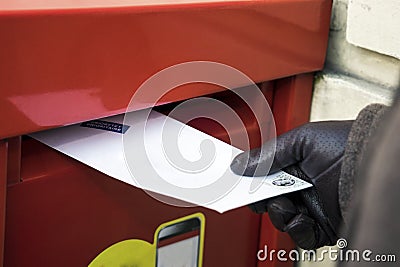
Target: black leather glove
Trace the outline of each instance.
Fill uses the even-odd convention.
[[[270,174],[282,170],[313,184],[312,188],[261,201],[250,205],[251,209],[258,213],[268,212],[272,222],[277,229],[288,233],[300,248],[312,249],[335,244],[338,237],[337,235],[342,219],[338,201],[338,184],[344,152],[349,132],[353,121],[328,121],[305,124],[276,138],[276,154],[272,154],[274,142],[267,142],[262,151],[258,148],[240,154],[232,161],[231,168],[234,173],[250,176],[256,176]],[[267,162],[271,162],[271,157],[273,157],[271,169],[267,171]]]

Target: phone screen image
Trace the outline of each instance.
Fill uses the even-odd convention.
[[[200,267],[199,261],[201,242],[200,244],[201,237],[201,222],[200,218],[193,217],[186,220],[174,223],[163,228],[158,232],[157,240],[156,263],[156,267]]]

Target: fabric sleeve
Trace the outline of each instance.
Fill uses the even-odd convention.
[[[376,131],[383,116],[389,108],[387,106],[380,104],[371,104],[364,108],[358,115],[351,128],[348,139],[344,155],[338,189],[338,194],[339,204],[344,222],[347,223],[348,219],[349,206],[352,200],[354,185],[354,177],[356,177],[365,152],[371,138],[371,135]]]

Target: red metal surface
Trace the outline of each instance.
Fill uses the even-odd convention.
[[[254,148],[260,145],[262,141],[261,136],[254,113],[259,114],[263,111],[263,106],[264,102],[258,101],[259,95],[256,94],[250,97],[248,94],[249,102],[254,104],[251,108],[245,103],[241,97],[230,91],[224,91],[207,96],[226,104],[228,106],[232,108],[233,112],[241,118],[245,127],[241,125],[230,125],[231,129],[230,133],[221,125],[213,120],[205,118],[197,118],[187,124],[206,133],[207,133],[225,142],[233,145],[243,150],[247,150],[249,147]],[[268,103],[272,103],[274,90],[274,82],[264,82],[258,86]],[[178,103],[174,103],[160,106],[154,109],[167,115]],[[223,118],[227,117],[226,110],[213,110],[212,118]],[[249,144],[244,140],[232,144],[230,138],[236,136],[242,136],[250,140]],[[200,110],[204,108],[202,103],[191,103],[190,108],[190,113],[193,113],[193,110]],[[266,123],[273,119],[266,113],[261,120]],[[274,129],[271,129],[271,135],[275,134]],[[179,113],[185,113],[185,111],[181,108]],[[272,138],[270,136],[264,135],[266,139]],[[239,90],[248,90],[248,88],[242,88]],[[173,118],[179,119],[172,115]]]
[[[0,33],[1,39],[0,60],[0,125],[0,139],[58,126],[116,114],[124,111],[133,93],[143,81],[162,69],[178,63],[196,60],[216,61],[235,67],[257,82],[269,80],[319,69],[323,67],[329,24],[331,0],[279,0],[261,1],[248,0],[210,3],[188,3],[163,5],[158,2],[115,1],[119,6],[112,6],[106,0],[88,1],[48,1],[0,1]],[[178,87],[162,99],[160,104],[222,90],[216,86],[197,85]],[[147,103],[141,103],[137,108],[144,108]]]
[[[275,86],[273,108],[273,112],[275,117],[277,130],[277,134],[283,133],[309,121],[309,119],[311,108],[311,104],[313,84],[313,73],[308,73],[278,80],[275,81]]]
[[[20,182],[20,177],[21,177],[20,173],[21,167],[21,136],[16,136],[18,137],[14,137],[7,139],[8,146],[8,150],[7,173],[7,184],[11,184]]]
[[[313,74],[303,74],[275,81],[273,108],[277,130],[277,134],[280,134],[307,122],[309,121],[313,83]],[[295,246],[289,235],[280,232],[274,228],[267,214],[263,214],[261,222],[259,249],[263,249],[266,244],[269,251],[273,250],[277,251],[281,249],[286,250],[286,257],[290,250],[295,248]],[[257,267],[286,267],[293,266],[293,262],[289,261],[278,261],[276,257],[271,262],[268,258],[266,261],[259,261]]]
[[[0,140],[0,266],[3,266],[4,250],[5,223],[6,207],[6,201],[7,179],[7,142],[3,140]]]
[[[204,256],[204,266],[232,266],[243,267],[256,266],[256,254],[259,236],[260,216],[253,213],[246,207],[221,214],[202,208],[179,208],[164,204],[151,198],[141,190],[110,178],[32,139],[23,140],[22,151],[22,182],[8,186],[5,266],[84,266],[99,253],[111,244],[125,239],[136,238],[152,241],[153,233],[160,223],[199,211],[204,213],[207,219]],[[257,126],[253,123],[247,106],[242,103],[232,101],[232,106],[238,114],[242,114],[253,147],[260,145],[260,139],[256,138]],[[201,130],[211,132],[219,138],[226,139],[226,134],[222,128],[210,128],[209,121],[199,120],[192,123]],[[217,94],[220,101],[234,100],[233,93],[228,91]],[[263,91],[268,98],[272,97],[272,84],[264,84]],[[254,99],[255,108],[259,99]],[[244,134],[240,131],[229,134]]]
[[[258,237],[259,217],[253,214],[246,208],[233,211],[223,215],[202,208],[176,208],[154,200],[141,190],[114,180],[57,152],[50,150],[45,146],[30,139],[24,146],[32,152],[27,151],[23,158],[24,168],[23,172],[24,182],[8,187],[5,266],[85,266],[99,253],[113,243],[126,239],[137,238],[151,242],[155,229],[163,222],[199,211],[205,214],[207,221],[204,266],[220,266],[225,262],[232,266],[255,266],[255,258],[247,256],[256,250]],[[226,242],[232,239],[236,240],[227,247]]]

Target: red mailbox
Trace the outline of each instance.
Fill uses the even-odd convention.
[[[0,53],[0,191],[0,260],[4,260],[4,266],[85,266],[105,248],[119,241],[132,238],[148,239],[160,223],[200,211],[207,219],[203,266],[288,266],[288,262],[258,262],[256,253],[265,243],[271,248],[292,248],[292,244],[287,236],[278,232],[271,226],[267,216],[258,216],[245,207],[221,214],[202,208],[178,208],[156,201],[141,190],[115,180],[43,145],[25,135],[33,132],[123,113],[133,93],[148,78],[160,70],[179,63],[199,60],[218,62],[231,66],[243,72],[259,85],[274,114],[278,132],[281,133],[308,120],[312,88],[313,72],[323,67],[329,28],[331,1],[311,0],[295,1],[291,0],[177,1],[165,0],[137,1],[44,1],[3,1],[0,5],[0,34],[2,42]],[[158,105],[171,103],[202,95],[210,95],[234,107],[236,112],[243,117],[253,147],[260,145],[258,129],[251,119],[248,108],[235,100],[234,94],[217,86],[204,84],[193,84],[178,87],[159,100]],[[193,126],[227,142],[227,135],[222,128],[204,120],[194,120]],[[144,101],[137,109],[147,107]]]

